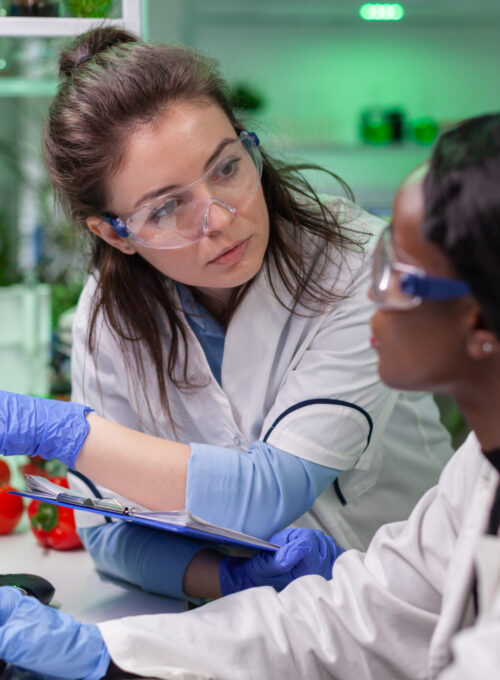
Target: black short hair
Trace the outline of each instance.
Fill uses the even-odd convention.
[[[443,134],[436,144],[424,184],[425,214],[423,229],[425,237],[437,245],[448,256],[455,268],[459,277],[470,284],[474,296],[482,306],[485,326],[500,336],[500,114],[494,113],[469,119]]]

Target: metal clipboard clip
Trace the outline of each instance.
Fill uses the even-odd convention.
[[[115,512],[119,514],[134,516],[133,515],[136,508],[134,507],[130,508],[121,504],[119,501],[113,498],[103,498],[99,499],[95,498],[84,498],[66,493],[58,493],[56,499],[56,500],[85,507],[94,508],[98,510],[105,510]]]

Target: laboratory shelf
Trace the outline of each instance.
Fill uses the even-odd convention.
[[[104,25],[124,27],[138,35],[141,35],[141,31],[147,19],[147,4],[136,0],[121,0],[121,17],[104,19],[98,18],[34,17],[20,17],[16,16],[0,17],[0,36],[21,37],[59,37],[76,35],[85,32],[98,25]]]
[[[85,32],[98,25],[113,25],[128,28],[137,34],[140,23],[128,20],[124,17],[113,19],[97,19],[45,17],[2,17],[0,20],[0,35],[12,37],[58,37],[69,36]]]
[[[57,92],[58,81],[55,79],[40,79],[20,77],[13,77],[0,77],[0,98],[19,97],[52,97]]]

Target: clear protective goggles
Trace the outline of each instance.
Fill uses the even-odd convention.
[[[123,238],[128,238],[143,246],[158,249],[178,249],[195,243],[210,231],[210,211],[212,206],[216,205],[234,215],[245,208],[254,197],[259,187],[262,171],[262,158],[258,148],[259,140],[255,133],[242,131],[237,139],[227,145],[209,169],[198,179],[189,185],[176,189],[145,203],[137,211],[120,217],[105,212],[103,219],[110,224],[118,235]]]
[[[372,296],[377,306],[382,309],[393,310],[407,310],[417,307],[424,300],[448,300],[470,294],[471,290],[468,284],[464,281],[427,275],[421,266],[416,263],[405,253],[399,249],[395,252],[391,237],[390,225],[382,232],[374,252],[372,268]]]

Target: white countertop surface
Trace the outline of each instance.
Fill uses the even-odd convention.
[[[29,573],[41,576],[50,581],[55,588],[55,594],[51,604],[71,614],[83,622],[94,623],[114,618],[139,614],[147,614],[185,611],[187,607],[185,602],[147,593],[124,582],[109,578],[96,570],[90,557],[84,549],[69,551],[57,551],[41,547],[29,529],[24,515],[22,523],[18,530],[12,534],[0,536],[0,574],[17,573]]]

